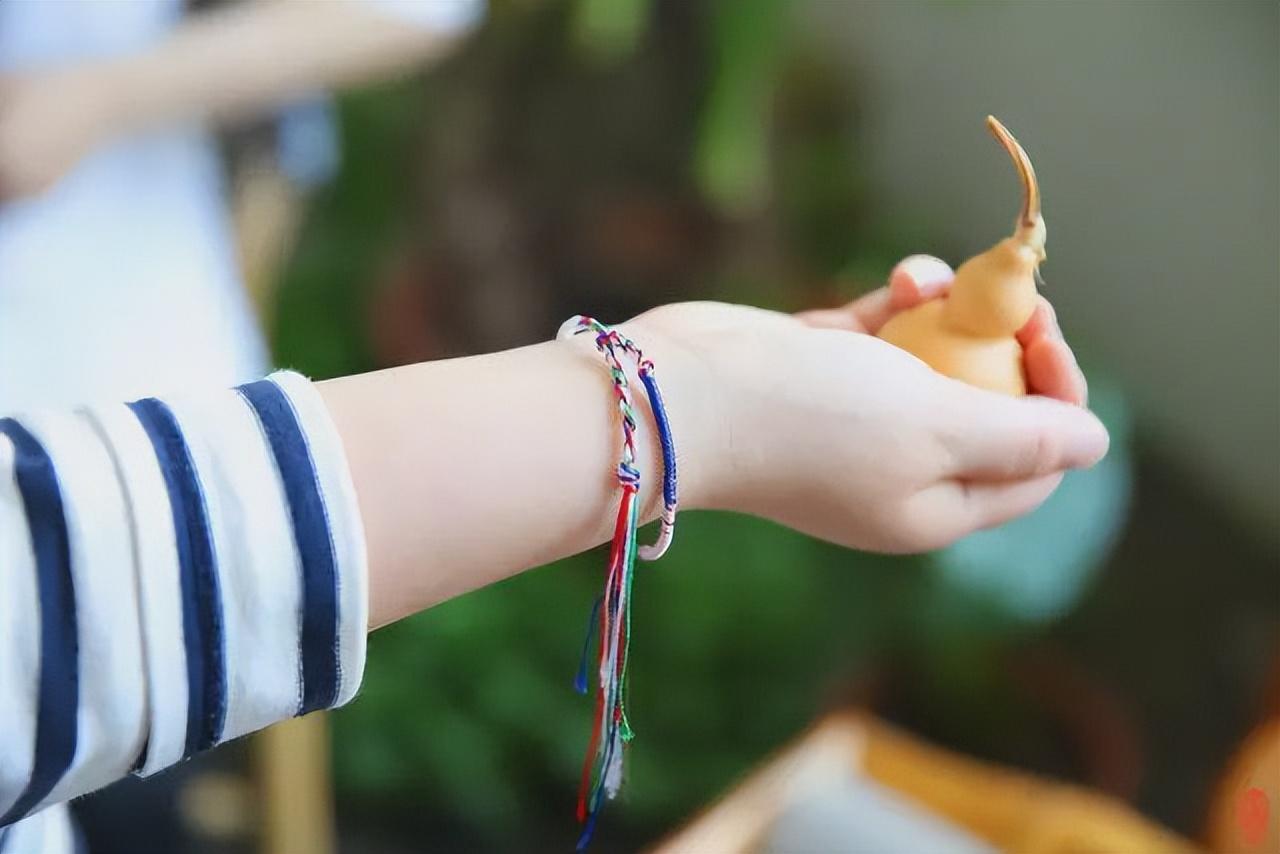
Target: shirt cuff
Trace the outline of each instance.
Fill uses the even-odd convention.
[[[152,561],[139,567],[151,715],[149,744],[138,770],[146,776],[196,752],[288,718],[347,703],[357,692],[364,668],[367,624],[367,571],[362,523],[341,440],[316,389],[299,373],[281,372],[230,391],[131,404],[133,419],[152,447],[158,472],[140,492],[152,504],[167,504],[154,532],[139,532],[140,542],[178,542],[179,549],[156,548]]]
[[[356,694],[363,673],[368,615],[365,543],[357,501],[339,436],[316,389],[299,374],[284,372],[232,390],[0,419],[0,622],[13,629],[0,651],[0,682],[8,692],[0,703],[0,830],[47,805],[82,795],[132,771],[147,775],[215,745],[287,718],[346,703]]]

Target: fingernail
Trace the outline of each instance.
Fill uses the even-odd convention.
[[[942,291],[954,277],[953,270],[943,261],[933,256],[921,254],[910,256],[899,263],[896,269],[910,276],[922,296],[928,298],[936,295]]]

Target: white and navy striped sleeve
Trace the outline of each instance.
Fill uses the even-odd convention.
[[[0,828],[133,772],[147,775],[208,748],[281,720],[348,702],[358,688],[364,664],[367,611],[365,552],[360,516],[339,438],[315,389],[298,374],[280,373],[234,390],[0,419],[0,794]]]

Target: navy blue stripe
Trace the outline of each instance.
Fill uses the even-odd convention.
[[[202,488],[181,428],[169,407],[160,400],[149,398],[128,404],[150,439],[165,482],[172,515],[180,571],[183,635],[188,680],[188,704],[184,757],[212,747],[220,741],[225,719],[227,690],[221,604],[215,552]]]
[[[49,794],[71,765],[76,753],[79,691],[77,614],[67,526],[62,499],[52,459],[36,438],[14,419],[0,419],[0,431],[12,441],[15,451],[14,463],[16,483],[23,502],[35,558],[40,616],[40,665],[34,763],[26,788],[0,819],[0,826],[8,826],[25,815]]]
[[[241,386],[238,390],[256,413],[269,443],[282,479],[289,506],[296,545],[301,559],[303,612],[300,646],[301,650],[303,687],[299,715],[336,704],[341,675],[338,651],[338,597],[336,564],[326,511],[319,487],[316,469],[303,432],[290,401],[274,382],[264,380]]]

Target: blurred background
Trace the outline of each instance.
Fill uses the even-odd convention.
[[[634,851],[668,835],[824,715],[856,707],[956,752],[1078,784],[1127,804],[1179,835],[1202,839],[1219,776],[1247,734],[1280,706],[1280,6],[1275,2],[864,2],[860,0],[492,0],[473,32],[428,68],[219,127],[240,267],[267,331],[274,362],[319,378],[542,341],[576,311],[616,320],[671,300],[720,299],[790,310],[838,303],[879,285],[902,255],[928,251],[956,264],[1007,234],[1018,200],[1017,178],[981,123],[993,112],[1022,140],[1040,173],[1049,238],[1044,288],[1088,371],[1093,405],[1113,431],[1113,452],[1099,468],[1074,475],[1034,516],[931,555],[894,559],[836,549],[751,518],[689,513],[671,555],[637,577],[630,708],[636,730],[623,797],[606,809],[594,850]],[[591,707],[571,689],[586,616],[599,586],[602,555],[588,553],[453,601],[373,635],[362,696],[330,717],[339,850],[358,852],[564,850],[575,842],[574,797]],[[134,827],[127,846],[113,817],[170,808],[178,850],[239,852],[259,845],[242,744],[205,766],[143,786],[130,783],[83,803],[92,851],[146,850],[148,829]]]

